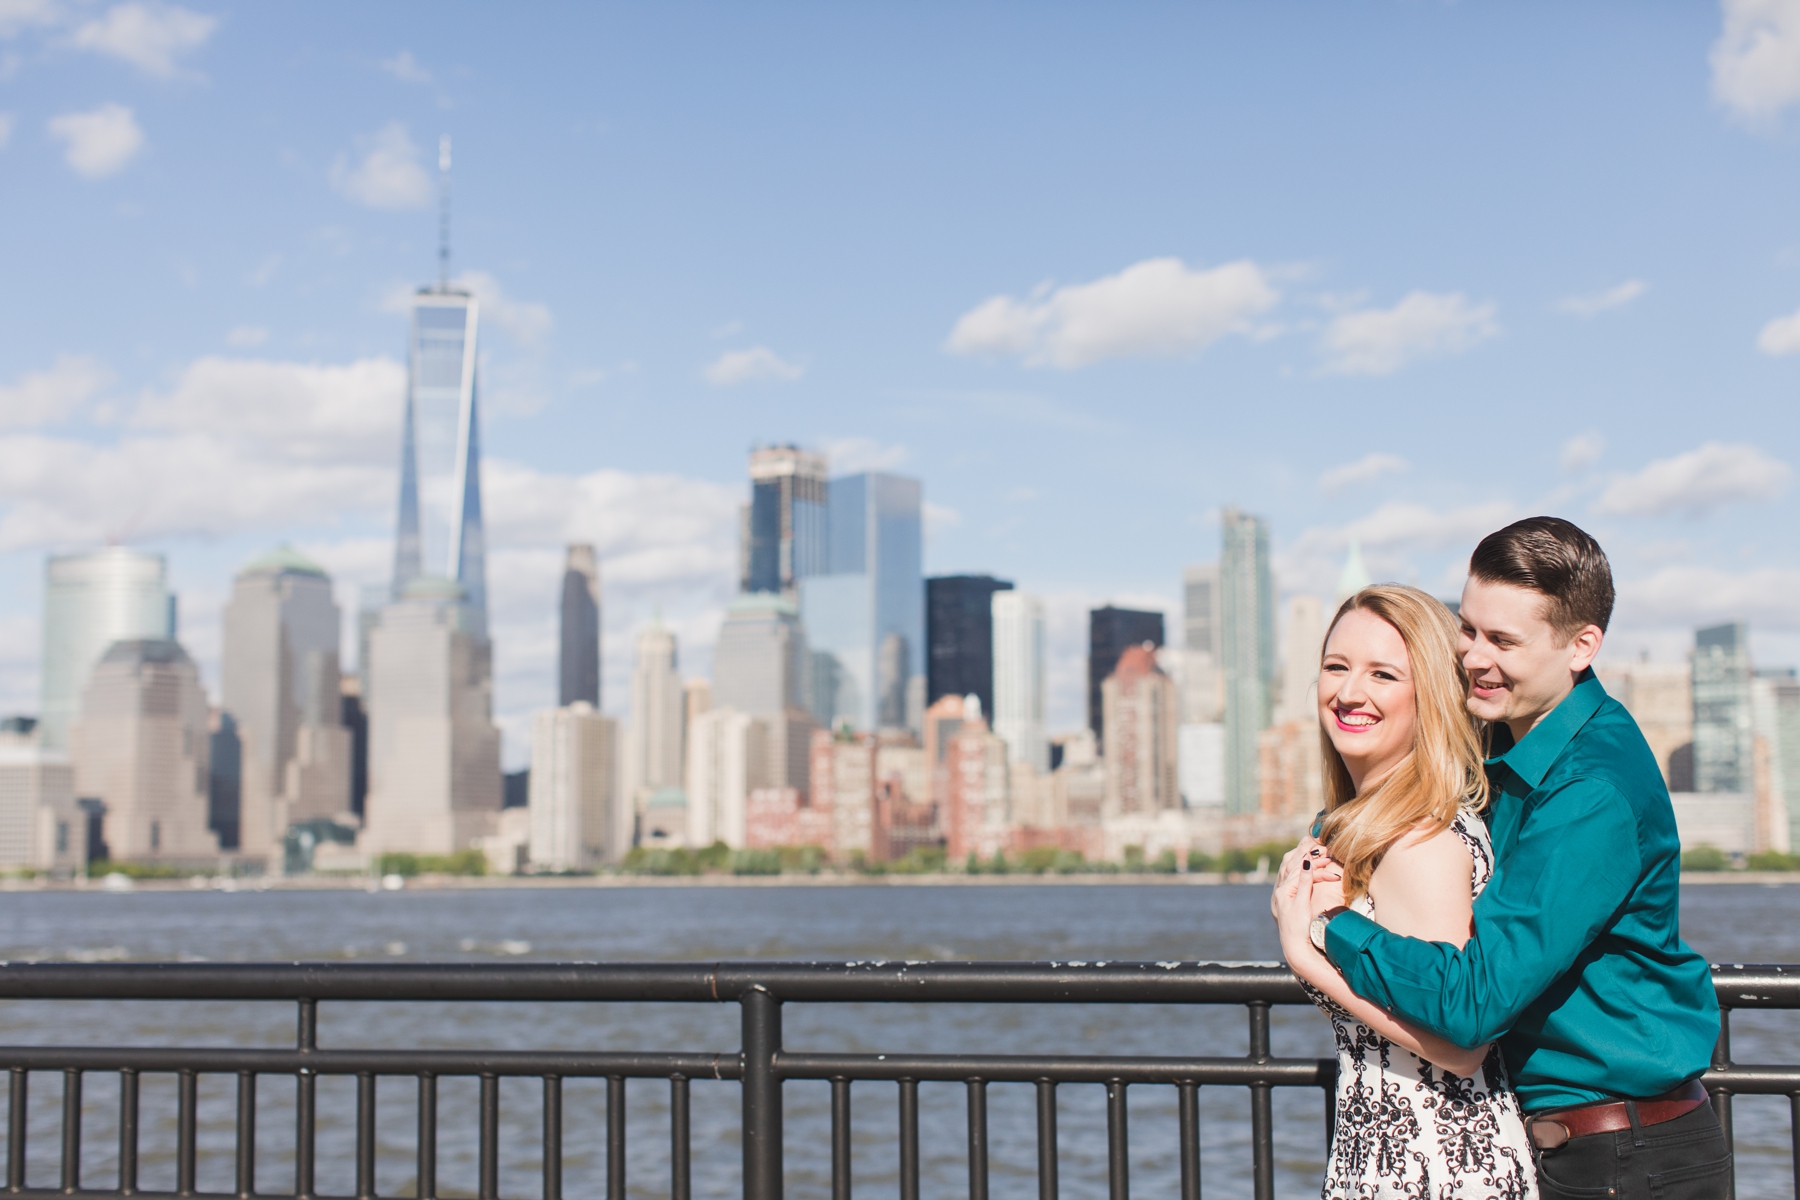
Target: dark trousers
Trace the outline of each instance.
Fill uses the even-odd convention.
[[[1575,1138],[1558,1148],[1538,1151],[1538,1178],[1543,1200],[1587,1200],[1605,1197],[1611,1200],[1724,1200],[1729,1195],[1731,1155],[1712,1107],[1704,1105],[1683,1116],[1661,1124]]]

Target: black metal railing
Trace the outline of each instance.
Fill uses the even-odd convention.
[[[1322,1088],[1328,1146],[1336,1065],[1333,1059],[1274,1057],[1270,1037],[1271,1005],[1307,1003],[1297,981],[1281,966],[1184,963],[745,963],[524,965],[203,964],[0,965],[0,1000],[285,1001],[297,1005],[298,1029],[294,1048],[0,1046],[0,1066],[10,1078],[6,1191],[11,1195],[90,1197],[286,1196],[314,1200],[320,1077],[355,1079],[355,1200],[376,1200],[376,1081],[401,1077],[416,1086],[416,1197],[438,1197],[438,1082],[455,1076],[478,1079],[478,1197],[500,1196],[500,1083],[518,1077],[542,1082],[542,1200],[563,1197],[563,1084],[568,1079],[601,1079],[606,1085],[606,1196],[626,1197],[626,1081],[653,1078],[668,1085],[670,1197],[689,1200],[692,1176],[689,1082],[735,1080],[741,1086],[742,1190],[746,1200],[776,1200],[783,1195],[783,1083],[807,1079],[830,1084],[831,1190],[834,1200],[851,1196],[851,1085],[878,1080],[898,1085],[901,1200],[917,1200],[920,1191],[919,1084],[961,1082],[966,1090],[968,1187],[971,1200],[986,1200],[989,1184],[988,1084],[1014,1082],[1036,1085],[1037,1190],[1041,1200],[1058,1195],[1057,1087],[1063,1083],[1105,1086],[1108,1195],[1127,1200],[1130,1185],[1127,1089],[1136,1084],[1172,1087],[1177,1096],[1179,1195],[1194,1200],[1201,1195],[1199,1089],[1221,1085],[1248,1089],[1252,1187],[1258,1200],[1275,1194],[1273,1088]],[[949,1004],[1162,1004],[1243,1006],[1249,1023],[1245,1054],[1204,1057],[798,1053],[783,1049],[782,1005],[845,1002]],[[318,1043],[318,1005],[351,1001],[738,1003],[741,1049],[714,1053],[322,1048]],[[1800,1008],[1800,966],[1715,967],[1725,1024],[1706,1083],[1729,1134],[1734,1094],[1776,1094],[1790,1097],[1797,1189],[1800,1185],[1800,1066],[1740,1066],[1729,1061],[1731,1009]],[[198,1082],[204,1075],[236,1078],[233,1191],[201,1192],[196,1185]],[[258,1081],[269,1075],[295,1081],[292,1192],[257,1191]],[[173,1191],[140,1190],[140,1080],[163,1073],[177,1083]],[[117,1173],[112,1187],[96,1187],[82,1177],[83,1077],[96,1072],[119,1079]],[[61,1075],[60,1176],[56,1188],[28,1185],[29,1082],[34,1071]]]

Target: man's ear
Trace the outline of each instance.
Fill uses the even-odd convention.
[[[1600,651],[1605,634],[1597,625],[1589,624],[1576,633],[1569,641],[1568,646],[1571,656],[1569,665],[1572,672],[1578,673],[1590,666]]]

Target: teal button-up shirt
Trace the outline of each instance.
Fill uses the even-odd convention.
[[[1495,874],[1473,905],[1473,935],[1464,947],[1397,936],[1354,911],[1338,915],[1327,926],[1327,952],[1356,993],[1462,1047],[1499,1039],[1513,1083],[1527,1112],[1569,1107],[1615,1096],[1647,1097],[1667,1092],[1706,1070],[1719,1030],[1718,1007],[1708,965],[1678,934],[1679,841],[1672,806],[1657,763],[1630,715],[1588,671],[1562,702],[1514,746],[1506,725],[1493,727],[1495,756],[1486,763],[1493,796],[1488,815],[1496,862]]]

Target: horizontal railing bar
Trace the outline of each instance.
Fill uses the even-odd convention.
[[[30,1047],[0,1046],[0,1069],[171,1072],[286,1074],[411,1076],[426,1073],[441,1076],[482,1075],[531,1077],[551,1074],[574,1077],[627,1076],[641,1078],[666,1078],[676,1075],[700,1079],[738,1080],[742,1073],[738,1054],[456,1050],[315,1050],[235,1048],[95,1047]]]
[[[1130,1083],[1268,1084],[1276,1086],[1322,1086],[1334,1079],[1335,1059],[1272,1058],[1259,1063],[1247,1057],[1167,1058],[1156,1057],[1046,1056],[782,1053],[776,1058],[776,1073],[785,1080],[889,1080],[1027,1082],[1049,1079],[1061,1083],[1103,1083],[1114,1079]]]
[[[1737,1094],[1761,1094],[1800,1095],[1800,1067],[1792,1065],[1754,1065],[1734,1064],[1727,1068],[1710,1070],[1703,1076],[1701,1082],[1710,1089],[1722,1089]]]
[[[691,1002],[735,1001],[755,988],[787,1001],[1114,1003],[1243,1003],[1252,999],[1300,1005],[1311,1003],[1288,969],[1276,964],[1092,962],[805,962],[466,964],[251,963],[0,964],[0,999],[483,1001],[612,1001]]]
[[[0,999],[483,1001],[608,1001],[697,1002],[735,1001],[754,988],[797,1002],[1126,1003],[1310,1003],[1296,979],[1282,965],[1185,962],[733,962],[705,963],[362,964],[358,963],[0,963]],[[1800,1008],[1800,966],[1731,964],[1713,966],[1720,1003],[1728,1007]]]
[[[1717,996],[1721,1005],[1734,1008],[1800,1008],[1800,966],[1786,965],[1712,964],[1712,969]]]

